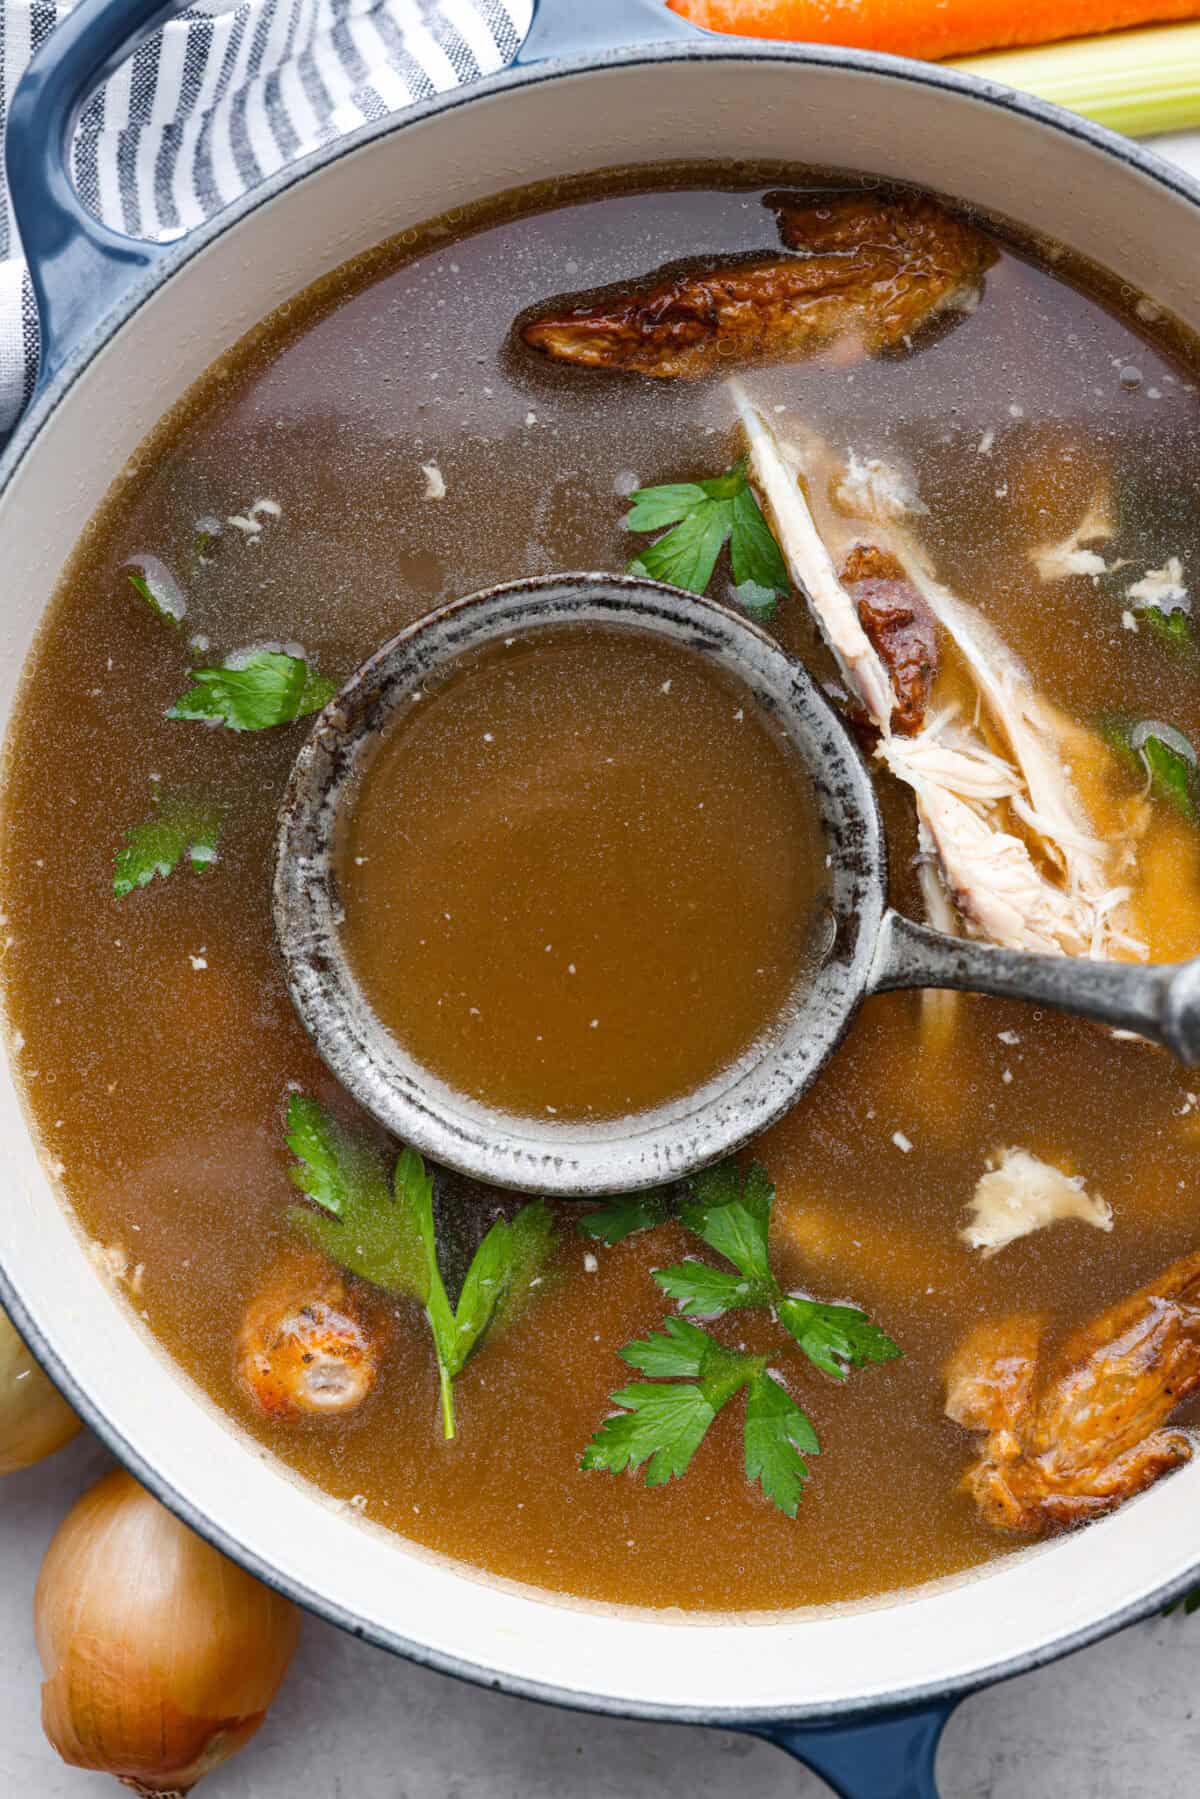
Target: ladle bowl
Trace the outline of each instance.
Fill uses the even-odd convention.
[[[279,817],[273,891],[275,924],[293,1002],[318,1051],[343,1086],[390,1131],[447,1167],[490,1183],[531,1193],[580,1198],[652,1186],[679,1179],[739,1148],[793,1106],[835,1051],[861,1001],[872,993],[905,988],[956,988],[1037,1003],[1126,1029],[1165,1046],[1189,1066],[1200,1060],[1200,960],[1156,966],[1019,953],[939,933],[887,907],[887,847],[873,783],[854,738],[806,668],[757,625],[716,601],[641,578],[583,572],[506,583],[453,602],[407,627],[362,664],[320,714],[292,769]],[[630,1117],[585,1124],[510,1115],[455,1091],[412,1057],[377,1017],[352,970],[343,947],[335,848],[360,776],[375,745],[433,681],[443,678],[467,655],[504,640],[580,624],[621,628],[674,642],[710,660],[739,683],[809,772],[828,858],[827,916],[815,964],[805,968],[775,1026],[732,1065],[683,1097]]]

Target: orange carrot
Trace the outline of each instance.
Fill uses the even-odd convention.
[[[722,33],[862,48],[933,60],[1011,46],[1040,43],[1121,29],[1154,21],[1190,19],[1200,16],[1200,0],[1048,0],[1037,6],[1026,0],[667,0],[672,9],[695,24]]]

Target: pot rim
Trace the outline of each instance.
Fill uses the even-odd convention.
[[[163,251],[152,267],[136,276],[118,303],[81,338],[22,418],[0,460],[0,503],[42,430],[92,361],[155,293],[223,234],[309,176],[375,142],[440,114],[546,82],[665,62],[781,63],[802,68],[845,70],[944,92],[1010,113],[1086,145],[1145,176],[1200,211],[1200,182],[1133,141],[1050,103],[961,69],[852,48],[730,39],[707,33],[700,42],[652,44],[510,68],[366,124],[281,169]],[[4,1266],[0,1263],[0,1300],[33,1353],[95,1435],[150,1492],[192,1530],[268,1586],[349,1635],[435,1671],[529,1700],[603,1715],[738,1729],[784,1724],[845,1722],[947,1699],[957,1700],[1000,1681],[1027,1673],[1138,1622],[1188,1591],[1200,1567],[1200,1547],[1194,1566],[1090,1624],[1050,1636],[1033,1648],[941,1679],[891,1689],[883,1701],[852,1696],[842,1701],[760,1706],[679,1705],[558,1687],[439,1650],[365,1619],[299,1580],[288,1577],[206,1515],[147,1460],[103,1413],[36,1328]],[[995,1567],[975,1579],[1004,1578]]]

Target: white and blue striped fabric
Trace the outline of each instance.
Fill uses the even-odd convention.
[[[500,69],[514,56],[531,20],[532,0],[253,0],[228,8],[215,1],[190,8],[138,51],[84,110],[74,147],[74,180],[85,203],[118,231],[162,241],[177,237],[292,160],[369,120]],[[0,443],[13,428],[33,389],[37,351],[36,313],[5,190],[0,184]],[[28,59],[71,7],[51,0],[0,0],[0,123]]]

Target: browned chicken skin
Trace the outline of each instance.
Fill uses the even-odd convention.
[[[379,1331],[369,1329],[359,1314],[337,1269],[316,1254],[288,1258],[246,1309],[238,1341],[237,1365],[242,1384],[264,1414],[276,1418],[342,1415],[360,1405],[375,1385],[381,1348]]]
[[[1200,1387],[1200,1251],[1176,1263],[1150,1285],[1110,1309],[1069,1337],[1043,1379],[1037,1378],[1042,1321],[1023,1315],[978,1327],[965,1339],[946,1368],[947,1414],[968,1429],[988,1433],[984,1450],[963,1479],[986,1521],[1001,1530],[1043,1536],[1105,1514],[1192,1456],[1191,1442],[1183,1432],[1161,1428],[1172,1411]]]
[[[904,735],[916,734],[922,727],[939,666],[938,626],[927,604],[905,576],[897,559],[873,545],[856,545],[847,556],[839,577],[854,603],[865,634],[888,671],[896,698],[891,720],[894,729]]]
[[[995,254],[982,234],[925,199],[847,193],[807,200],[781,195],[771,197],[789,254],[730,261],[673,275],[641,287],[613,290],[592,303],[562,306],[524,324],[519,334],[526,345],[555,359],[584,367],[629,371],[656,378],[694,378],[744,363],[803,355],[839,338],[856,354],[871,354],[904,342],[938,312],[970,298]]]

